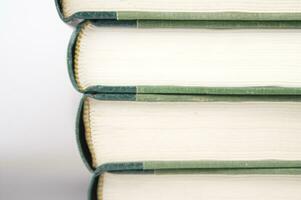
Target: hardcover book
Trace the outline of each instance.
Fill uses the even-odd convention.
[[[185,199],[196,200],[203,199],[218,200],[222,199],[299,200],[301,195],[301,78],[301,0],[209,0],[55,0],[60,17],[66,22],[74,22],[78,25],[70,41],[68,49],[68,69],[71,80],[75,88],[84,95],[79,107],[76,123],[76,134],[79,150],[84,162],[93,175],[89,191],[89,200],[121,200]]]
[[[182,22],[178,21],[105,21],[101,20],[82,23],[74,33],[69,46],[68,60],[70,76],[74,85],[80,92],[91,93],[126,93],[133,94],[137,93],[146,94],[210,94],[245,95],[301,95],[301,57],[299,53],[301,49],[301,25],[298,21],[290,25],[277,22],[280,27],[289,29],[224,29],[220,30],[212,29],[203,29],[213,24],[201,21]],[[225,24],[220,26],[229,26]]]
[[[300,198],[301,193],[300,189],[301,185],[301,180],[300,169],[212,169],[164,170],[153,169],[141,170],[141,166],[134,163],[129,164],[118,165],[113,168],[109,166],[104,166],[96,171],[91,182],[89,196],[89,200],[115,200],[124,199],[139,200],[143,199],[147,200],[160,199],[184,199],[188,197],[192,200],[207,199],[244,199],[275,200],[281,200],[285,199],[292,200],[296,200]],[[128,171],[118,171],[127,168]]]
[[[198,161],[198,168],[299,168],[301,164],[301,140],[300,129],[301,109],[300,96],[240,96],[176,95],[119,95],[100,94],[96,95],[87,95],[83,99],[79,109],[77,121],[77,135],[79,145],[84,161],[91,170],[108,163],[115,163],[138,162],[145,166],[153,166],[155,162],[173,161],[177,163],[181,160],[184,168],[188,168],[192,161]],[[177,169],[181,166],[177,164]]]
[[[191,20],[254,20],[277,21],[282,20],[286,21],[291,20],[301,20],[301,0],[279,0],[275,1],[265,0],[209,0],[129,0],[56,0],[57,7],[60,15],[63,20],[68,21],[74,19],[115,19],[119,20],[134,19],[154,19]]]

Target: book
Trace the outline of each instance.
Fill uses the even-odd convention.
[[[296,23],[288,29],[279,30],[271,29],[204,29],[207,25],[200,21],[196,21],[190,24],[186,22],[172,21],[167,22],[161,21],[144,22],[130,21],[109,21],[99,20],[82,23],[75,32],[70,42],[68,56],[69,74],[74,85],[80,92],[89,93],[119,93],[164,94],[168,93],[175,94],[216,94],[239,95],[292,95],[301,94],[301,67],[301,58],[299,54],[301,50],[301,24]]]
[[[58,12],[63,21],[77,25],[68,47],[68,70],[73,86],[84,95],[79,106],[76,123],[76,134],[79,150],[84,162],[93,175],[88,193],[90,200],[145,199],[223,199],[296,200],[300,198],[301,174],[301,123],[301,58],[299,54],[301,50],[301,0],[279,0],[272,2],[268,0],[232,0],[228,1],[212,0],[159,0],[113,0],[109,1],[87,0],[55,0]]]
[[[89,195],[89,200],[110,200],[127,199],[136,200],[144,199],[148,200],[157,199],[183,199],[188,197],[192,200],[205,199],[249,199],[272,200],[283,200],[281,199],[298,200],[301,194],[300,188],[301,184],[301,178],[300,169],[227,169],[211,169],[173,170],[155,170],[157,169],[141,170],[138,166],[130,165],[119,165],[112,170],[103,168],[96,171],[90,184]],[[128,168],[128,171],[117,171]]]
[[[156,162],[172,161],[177,162],[181,161],[184,167],[192,161],[199,161],[204,168],[262,168],[299,168],[301,164],[300,129],[301,109],[300,96],[226,96],[218,95],[214,96],[206,95],[157,95],[95,94],[84,96],[79,108],[77,120],[77,137],[81,154],[88,168],[93,171],[100,166],[110,163],[140,162],[143,166],[152,165]]]
[[[233,0],[229,1],[213,0],[209,1],[205,0],[154,0],[150,1],[144,0],[110,0],[106,1],[90,0],[56,0],[56,4],[60,15],[63,20],[68,21],[74,19],[116,19],[120,20],[137,19],[151,19],[160,20],[164,19],[181,20],[260,20],[270,21],[289,20],[301,20],[301,4],[300,0],[278,0],[272,2],[268,0]]]

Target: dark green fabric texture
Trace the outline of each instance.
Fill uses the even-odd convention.
[[[187,94],[137,94],[136,97],[136,101],[159,102],[161,101],[166,102],[201,102],[249,102],[254,101],[277,102],[297,102],[301,101],[301,96],[295,95],[221,95],[219,94],[215,95],[211,95],[203,94],[205,95],[197,94],[193,95]],[[97,95],[94,97],[97,98],[102,99],[102,97]],[[110,100],[114,100],[114,95],[112,95]],[[117,95],[120,96],[117,98],[122,98],[121,95]]]
[[[197,28],[220,29],[301,29],[301,21],[249,21],[237,20],[233,21],[217,20],[188,20],[183,23],[183,20],[137,20],[138,28],[171,28],[175,27],[180,28]]]
[[[120,21],[116,20],[90,20],[90,22],[94,25],[98,26],[115,27],[131,27],[136,28],[137,26],[137,20],[124,20]]]
[[[290,88],[282,87],[267,86],[257,87],[194,87],[172,86],[138,86],[137,89],[137,93],[140,94],[196,94],[219,95],[301,95],[301,88],[297,88],[289,87]]]
[[[137,94],[137,87],[133,86],[101,86],[100,85],[96,86],[90,87],[83,91],[83,93],[90,94],[126,94],[133,95]]]
[[[234,175],[243,175],[245,174],[250,175],[254,174],[255,175],[274,175],[272,174],[279,175],[300,175],[301,173],[301,168],[260,168],[256,169],[252,168],[248,168],[242,169],[244,168],[228,169],[220,169],[216,168],[218,169],[202,169],[204,170],[196,169],[168,169],[154,170],[154,174],[160,175],[163,174],[213,174]]]
[[[290,160],[240,160],[238,161],[220,160],[215,161],[211,160],[202,160],[200,161],[148,161],[144,162],[144,169],[147,170],[153,169],[157,170],[178,169],[263,169],[270,168],[268,169],[277,168],[275,169],[284,168],[301,168],[301,160],[292,161]]]
[[[218,12],[162,12],[140,11],[118,11],[117,14],[119,20],[128,20],[132,19],[147,20],[213,20],[234,21],[238,20],[251,21],[284,21],[297,20],[301,20],[301,13],[293,12],[282,13],[275,11],[277,12],[238,12],[232,11],[226,12],[228,11]]]
[[[100,100],[107,101],[107,100],[110,101],[136,101],[136,94],[125,94],[127,93],[120,94],[116,93],[116,94],[107,93],[104,93],[100,94],[86,94],[85,97],[89,97]]]

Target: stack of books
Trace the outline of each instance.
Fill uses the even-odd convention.
[[[76,134],[81,155],[86,165],[93,174],[88,194],[90,200],[152,200],[156,199],[173,200],[183,199],[196,200],[244,199],[275,200],[301,200],[301,0],[200,0],[57,0],[57,7],[62,20],[77,25],[68,49],[68,69],[71,80],[75,88],[84,95],[77,115]]]

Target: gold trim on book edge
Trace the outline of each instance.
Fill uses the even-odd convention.
[[[104,175],[100,175],[99,177],[98,184],[97,189],[98,187],[97,192],[97,200],[103,200],[103,195],[104,181]]]
[[[86,142],[90,151],[92,160],[92,166],[96,168],[96,156],[95,151],[93,147],[92,138],[91,124],[90,115],[90,102],[88,98],[84,101],[83,117],[85,132],[85,136]]]
[[[81,46],[82,39],[87,28],[91,27],[93,25],[89,22],[85,22],[81,27],[79,32],[75,43],[74,56],[74,76],[76,77],[74,77],[79,89],[79,90],[83,91],[84,89],[84,88],[81,84],[79,78],[79,57]]]

